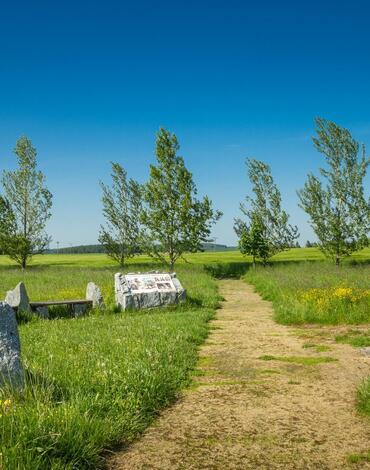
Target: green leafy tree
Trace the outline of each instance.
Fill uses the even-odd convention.
[[[206,196],[201,200],[196,199],[197,191],[191,174],[185,166],[183,158],[177,155],[179,145],[175,135],[162,128],[157,134],[156,149],[157,165],[150,165],[150,178],[145,188],[145,198],[146,205],[143,212],[143,222],[146,228],[146,250],[150,256],[168,265],[172,269],[179,258],[184,258],[185,252],[194,252],[202,250],[202,243],[209,241],[212,225],[222,216],[221,212],[213,210],[211,201]]]
[[[9,203],[4,197],[0,196],[0,254],[4,254],[4,246],[8,237],[14,234],[14,215],[12,211]]]
[[[261,259],[265,265],[269,258],[281,251],[291,248],[294,244],[299,235],[298,228],[289,224],[289,216],[282,208],[280,191],[274,182],[269,166],[263,162],[253,159],[248,159],[246,161],[249,179],[252,185],[252,190],[254,197],[246,196],[246,203],[242,203],[240,207],[247,220],[237,219],[235,222],[234,228],[239,238],[239,245],[242,252],[253,256],[254,264],[256,259]]]
[[[3,237],[2,244],[3,251],[25,269],[28,261],[34,254],[43,252],[48,246],[51,239],[45,232],[46,223],[51,216],[52,195],[45,185],[45,178],[42,172],[37,169],[37,153],[30,140],[26,137],[21,137],[17,142],[14,151],[17,157],[18,167],[15,171],[4,171],[2,181],[6,203],[8,207],[7,212],[11,222]]]
[[[127,173],[119,163],[112,163],[112,186],[109,187],[101,182],[102,193],[103,213],[106,220],[106,225],[101,227],[99,238],[99,242],[103,245],[108,255],[123,267],[126,259],[131,257],[138,253],[140,242],[141,230],[140,219],[142,207],[142,188],[135,180],[127,178]]]
[[[353,138],[348,130],[322,118],[316,118],[317,137],[313,138],[314,147],[324,155],[328,168],[319,168],[321,178],[309,174],[303,189],[299,191],[300,205],[310,217],[311,225],[318,239],[318,245],[325,255],[334,259],[338,266],[342,258],[368,245],[368,236],[370,228],[370,200],[366,200],[364,192],[364,180],[370,159],[366,158],[364,146],[361,153],[359,144]]]
[[[253,265],[255,268],[257,259],[261,259],[265,264],[269,255],[269,247],[267,241],[264,237],[264,227],[262,223],[256,215],[252,215],[252,219],[249,225],[241,220],[236,221],[235,229],[239,237],[239,248],[241,253],[250,255],[253,259]]]

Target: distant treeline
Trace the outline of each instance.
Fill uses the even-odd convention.
[[[69,247],[65,247],[57,249],[49,249],[45,251],[45,253],[52,254],[56,253],[63,254],[82,254],[87,253],[85,254],[92,253],[105,253],[105,250],[103,246],[99,244],[93,244],[91,245],[82,245]]]
[[[104,246],[99,244],[93,244],[89,245],[82,245],[70,247],[65,247],[57,249],[49,249],[45,251],[45,253],[52,254],[57,254],[55,253],[64,254],[77,254],[106,253]],[[207,244],[202,244],[202,251],[228,251],[237,250],[237,247],[228,247],[227,245],[210,243],[205,243]],[[138,253],[140,252],[138,249]]]

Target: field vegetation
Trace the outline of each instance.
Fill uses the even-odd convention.
[[[45,264],[40,263],[24,272],[14,267],[1,266],[1,298],[5,290],[23,278],[32,299],[83,297],[88,279],[102,284],[104,294],[108,296],[109,309],[104,312],[91,312],[88,316],[77,319],[60,318],[46,321],[34,320],[20,324],[22,355],[27,377],[25,392],[19,393],[4,388],[0,393],[0,468],[43,468],[47,469],[98,468],[104,464],[103,454],[115,445],[129,442],[149,424],[161,408],[175,399],[177,392],[189,382],[190,372],[196,364],[198,347],[207,335],[207,323],[213,315],[218,302],[216,283],[199,265],[179,267],[181,279],[189,294],[188,302],[180,307],[137,313],[116,313],[112,306],[113,273],[118,269],[109,265],[103,257],[92,267],[80,265],[80,257],[65,257],[61,265],[49,266],[54,254]],[[130,265],[131,270],[142,270],[142,265]]]
[[[370,291],[369,287],[370,265],[366,263],[360,264],[354,264],[348,263],[338,268],[326,262],[304,263],[276,264],[267,268],[261,268],[247,271],[246,279],[254,285],[263,297],[274,302],[275,318],[279,323],[290,324],[319,323],[324,324],[357,324],[370,322]]]
[[[3,388],[0,398],[0,438],[1,468],[98,468],[104,465],[104,455],[118,443],[128,443],[148,426],[160,409],[173,401],[179,390],[188,384],[197,360],[197,349],[207,335],[207,323],[213,315],[219,299],[215,277],[245,276],[264,297],[274,301],[277,322],[293,324],[313,323],[334,324],[370,322],[368,289],[370,249],[362,250],[338,268],[323,261],[323,255],[316,248],[288,250],[274,257],[271,266],[252,268],[252,259],[235,252],[189,254],[189,263],[179,261],[175,270],[190,294],[187,303],[180,307],[137,313],[117,313],[113,304],[113,275],[119,268],[105,255],[40,255],[33,258],[28,270],[23,271],[4,257],[0,257],[0,299],[22,279],[25,283],[31,300],[52,300],[84,297],[87,282],[93,281],[100,285],[108,305],[107,312],[91,312],[88,316],[77,319],[57,318],[48,321],[34,320],[20,324],[22,355],[27,374],[27,387],[22,395]],[[127,263],[124,271],[142,271],[162,268],[145,255]],[[366,414],[370,409],[370,381],[359,387],[358,398],[359,408]],[[328,292],[328,304],[320,310],[317,301]],[[281,356],[270,356],[263,360],[282,361]],[[290,357],[288,361],[295,362],[301,358]],[[337,339],[344,342],[352,336]],[[361,335],[366,343],[366,332]]]
[[[319,324],[324,325],[362,325],[360,330],[350,327],[346,333],[342,333],[334,338],[338,342],[347,343],[355,347],[370,347],[370,332],[368,328],[370,321],[370,288],[369,281],[370,277],[369,248],[351,257],[339,267],[327,262],[318,261],[300,262],[288,262],[290,252],[285,252],[285,262],[275,263],[265,268],[261,267],[247,270],[244,279],[254,285],[262,297],[273,302],[276,322],[284,324],[293,325]],[[358,409],[362,413],[370,416],[370,377],[358,388]],[[359,457],[361,461],[370,459],[370,453]],[[264,360],[282,360],[274,357],[269,357]],[[307,343],[305,347],[311,347],[311,343]]]

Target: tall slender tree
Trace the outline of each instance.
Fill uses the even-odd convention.
[[[203,242],[209,241],[212,225],[222,216],[221,212],[213,209],[212,204],[207,196],[201,200],[197,200],[197,191],[192,175],[185,166],[183,158],[177,155],[179,148],[177,136],[162,128],[157,134],[156,149],[157,165],[150,165],[150,178],[145,188],[145,207],[142,220],[147,230],[147,239],[146,250],[150,256],[168,265],[172,270],[178,258],[184,258],[185,253],[199,251]]]
[[[319,168],[321,178],[309,174],[303,189],[299,191],[300,205],[309,216],[311,225],[319,241],[318,245],[325,255],[334,259],[338,266],[342,258],[368,245],[368,239],[370,228],[370,199],[366,200],[364,188],[364,180],[370,159],[366,157],[364,145],[361,152],[359,143],[355,141],[348,130],[322,118],[316,118],[317,136],[313,138],[314,147],[324,155],[328,168]]]
[[[263,162],[253,159],[246,160],[249,179],[252,185],[252,190],[254,197],[246,196],[246,202],[239,205],[242,212],[248,220],[236,219],[234,228],[239,238],[239,246],[242,253],[252,255],[254,264],[256,259],[260,259],[265,265],[269,258],[281,251],[292,247],[299,235],[297,227],[289,224],[289,215],[282,209],[281,198],[281,194],[277,186],[274,182],[269,166]]]
[[[124,266],[126,259],[131,257],[138,253],[140,242],[141,229],[140,220],[142,205],[142,188],[135,180],[127,178],[127,173],[121,165],[117,163],[112,163],[112,186],[110,187],[101,182],[102,193],[103,213],[106,220],[106,226],[101,226],[99,238],[99,241],[104,247],[108,255],[122,266]]]
[[[249,224],[238,219],[235,224],[235,230],[239,237],[239,248],[242,254],[246,254],[252,256],[253,263],[253,267],[256,267],[256,261],[260,258],[265,264],[269,256],[269,251],[270,251],[268,242],[264,234],[265,233],[264,226],[261,219],[255,213],[251,215],[251,219]]]
[[[15,171],[4,171],[2,181],[5,199],[8,210],[8,217],[11,213],[11,223],[3,237],[2,246],[5,253],[25,269],[28,261],[34,254],[43,252],[49,244],[51,239],[45,232],[45,226],[51,215],[52,195],[45,185],[45,175],[37,169],[37,153],[30,140],[26,137],[21,137],[17,142],[14,151],[17,157],[18,167]]]
[[[14,215],[11,209],[9,202],[5,198],[0,195],[0,254],[4,254],[4,246],[9,236],[13,236],[15,227],[14,224],[15,220],[14,219]]]

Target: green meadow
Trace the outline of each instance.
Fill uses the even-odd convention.
[[[107,301],[113,301],[113,274],[121,269],[104,254],[61,255],[53,254],[51,255],[38,255],[33,257],[29,269],[22,271],[5,256],[0,256],[0,298],[4,297],[6,291],[13,288],[18,282],[23,281],[26,285],[31,300],[54,300],[74,298],[84,298],[86,285],[90,281],[94,281],[100,286]],[[204,270],[213,277],[239,277],[251,271],[251,258],[243,255],[237,251],[228,251],[224,252],[207,252],[186,255],[187,262],[180,260],[176,266],[176,271],[183,276],[187,276],[190,271],[199,269]],[[293,265],[299,262],[300,265],[307,266],[310,261],[325,261],[322,253],[316,248],[296,248],[279,254],[272,258],[272,266],[278,266]],[[143,271],[155,269],[163,269],[163,266],[156,264],[149,256],[141,255],[129,260],[124,271]],[[358,264],[362,265],[370,260],[370,249],[368,248],[354,255],[345,262],[344,266]],[[315,263],[316,268],[322,264],[328,265],[331,270],[331,263]],[[265,273],[270,272],[261,268],[260,272]],[[336,273],[334,268],[332,273]]]
[[[353,324],[370,323],[370,264],[365,262],[342,264],[339,268],[329,263],[302,263],[277,264],[264,268],[250,269],[245,276],[246,280],[254,285],[259,293],[265,298],[273,302],[276,321],[283,324],[302,324],[309,323],[332,324]]]
[[[208,329],[207,323],[212,317],[219,300],[215,281],[197,265],[190,269],[180,266],[181,279],[188,290],[189,298],[185,304],[178,307],[144,312],[120,313],[109,307],[106,312],[93,312],[81,319],[59,318],[47,321],[33,320],[19,325],[27,381],[25,390],[20,393],[5,389],[0,392],[0,468],[51,469],[99,468],[104,466],[103,452],[119,444],[127,444],[148,426],[160,410],[174,400],[178,391],[189,383],[190,374],[196,364],[198,347],[206,337]],[[83,296],[87,280],[93,280],[103,286],[105,294],[111,295],[115,268],[103,257],[90,268],[87,257],[83,268],[78,257],[53,266],[42,263],[36,264],[23,274],[16,268],[1,267],[2,290],[20,280],[24,280],[32,298],[64,298]],[[132,269],[136,270],[143,265],[132,265]]]
[[[24,281],[31,300],[58,300],[84,297],[87,282],[94,281],[101,287],[108,307],[105,313],[94,311],[82,318],[56,318],[46,321],[35,319],[19,324],[27,382],[22,394],[5,388],[0,393],[0,468],[30,468],[51,469],[99,468],[104,466],[104,456],[108,450],[129,443],[149,425],[161,409],[175,400],[179,391],[190,383],[192,371],[196,367],[198,347],[208,335],[208,321],[212,318],[219,303],[216,278],[242,276],[274,304],[276,321],[288,324],[318,323],[325,324],[347,324],[370,323],[369,297],[361,294],[369,290],[370,268],[370,249],[364,250],[349,259],[339,268],[325,261],[317,248],[293,249],[276,256],[270,266],[253,269],[249,259],[236,252],[210,252],[193,254],[176,266],[177,274],[188,291],[188,302],[178,307],[142,312],[118,313],[114,307],[113,288],[113,275],[120,269],[104,255],[42,255],[34,257],[29,269],[22,271],[5,257],[0,257],[0,298],[20,281]],[[163,268],[144,255],[129,261],[124,271],[143,271]],[[363,385],[359,391],[359,405],[364,414],[370,411],[370,382]]]

